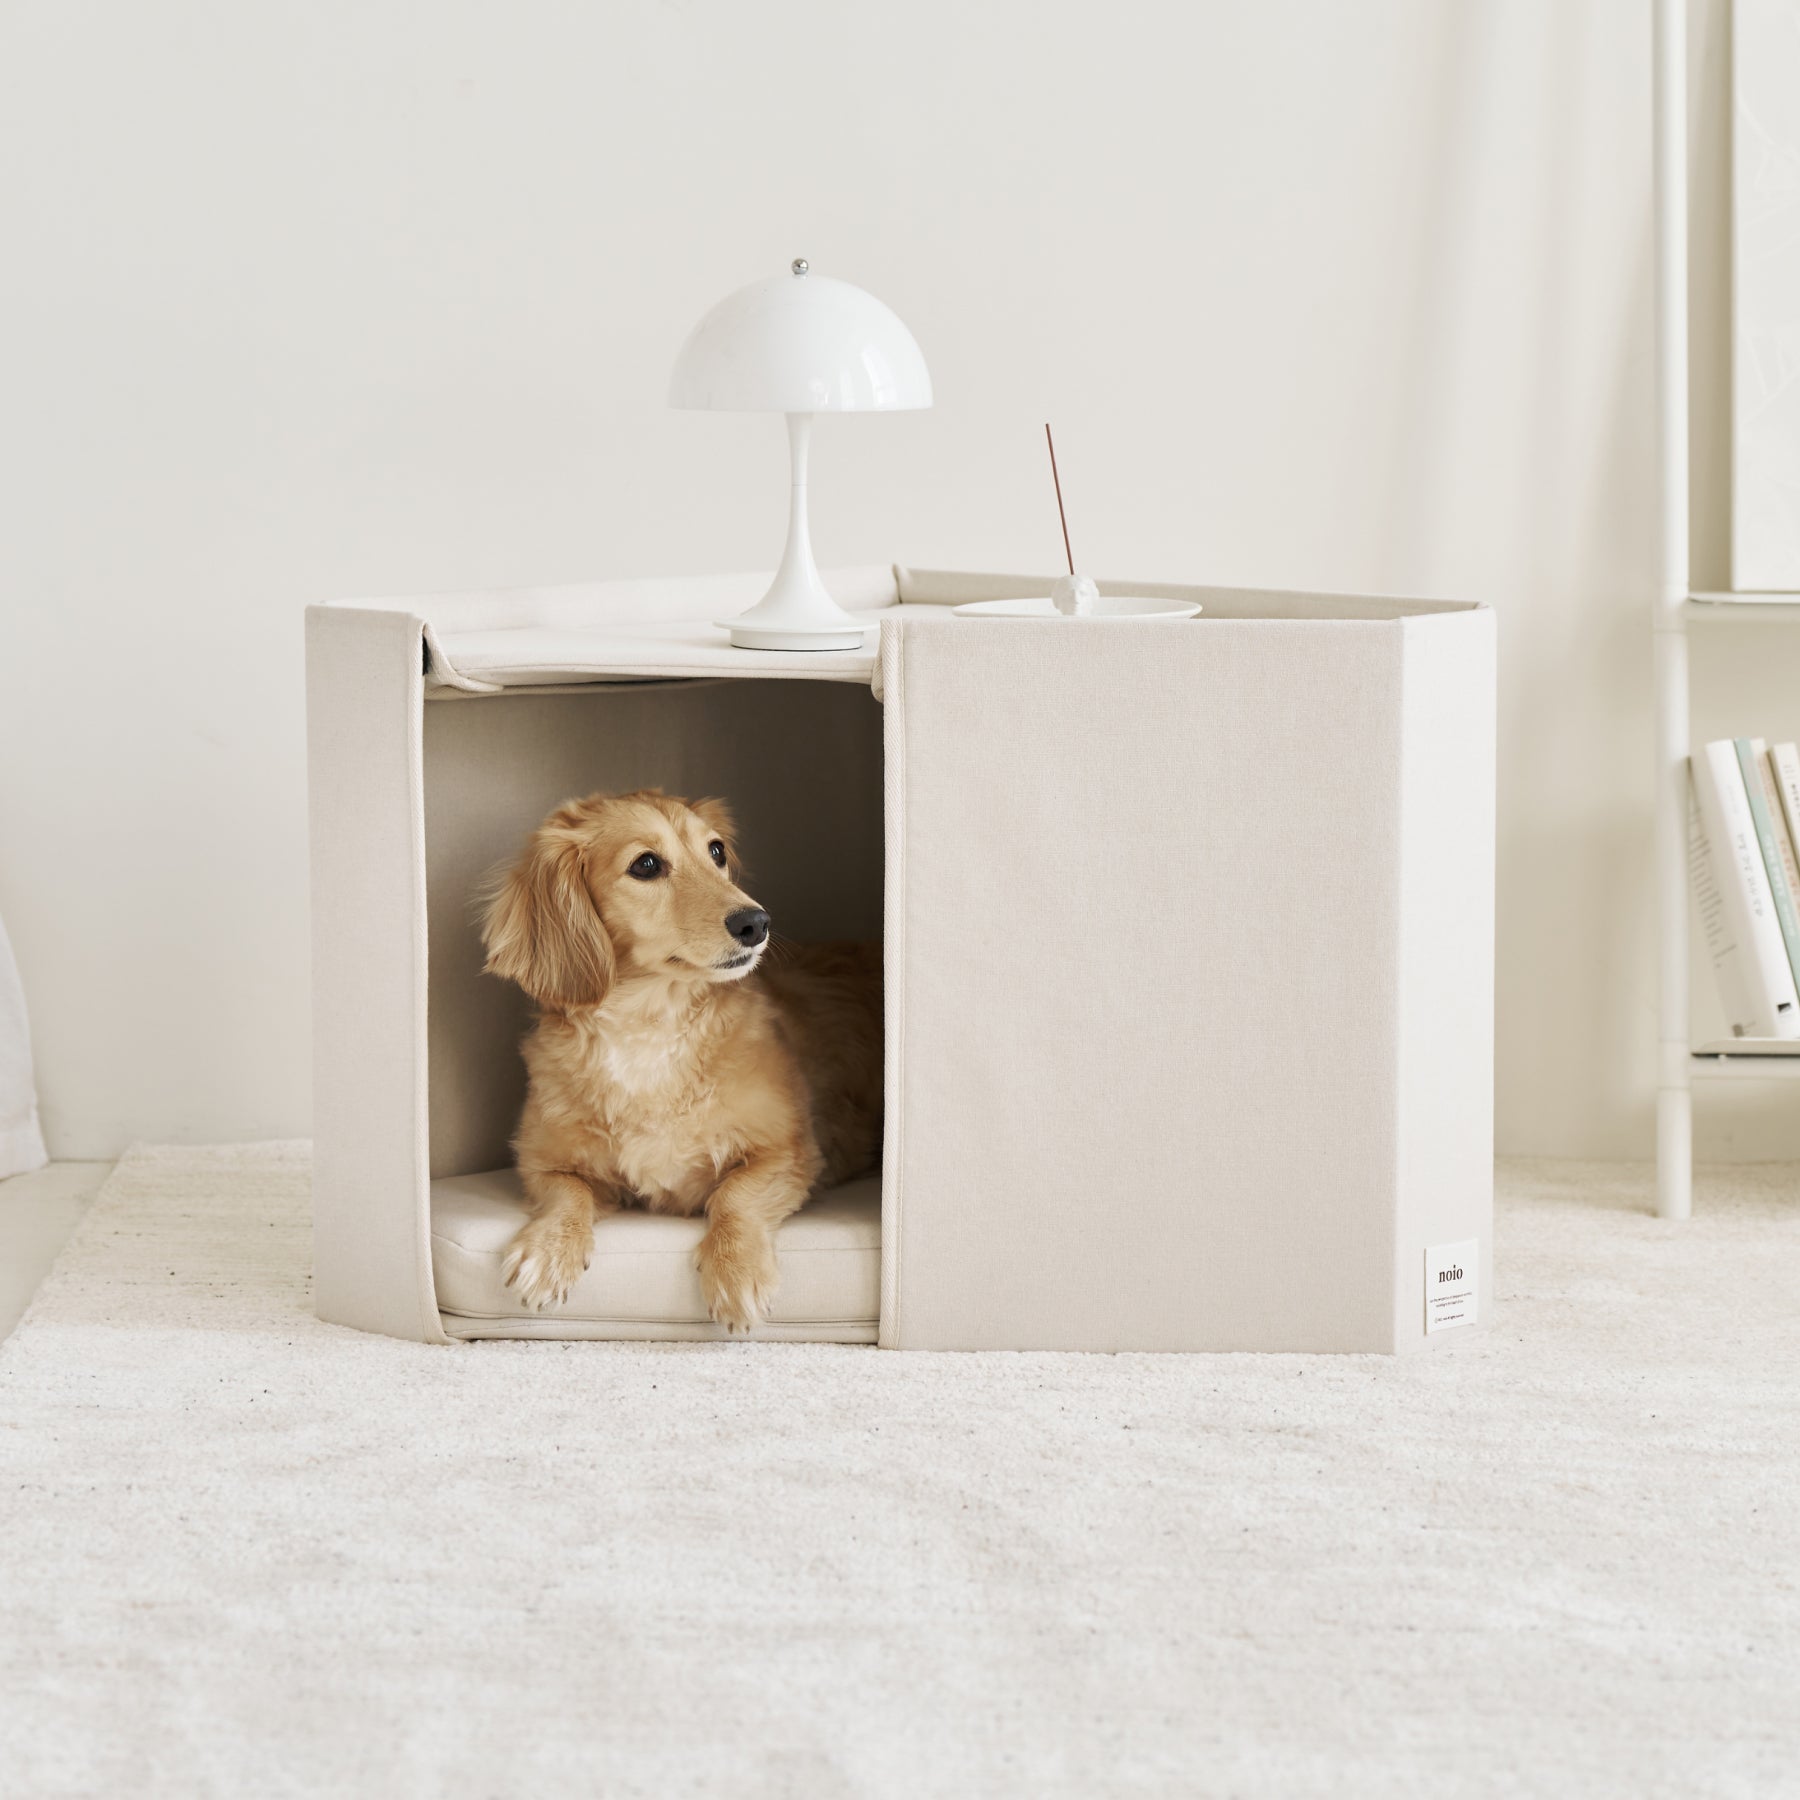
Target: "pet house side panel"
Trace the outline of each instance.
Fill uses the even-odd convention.
[[[1401,1143],[1396,1241],[1395,1340],[1401,1349],[1419,1345],[1426,1337],[1426,1254],[1431,1249],[1477,1242],[1476,1323],[1492,1316],[1494,983],[1496,798],[1496,620],[1487,608],[1449,617],[1409,619],[1404,626],[1404,662],[1399,1074]]]
[[[882,1343],[905,1348],[1362,1350],[1393,1347],[1402,630],[1395,621],[1114,622],[1094,627],[938,618],[885,623],[882,674],[888,714],[889,1103],[884,1198]]]
[[[312,878],[315,1308],[325,1320],[398,1337],[444,1342],[431,1275],[426,1154],[426,928],[421,781],[422,642],[420,620],[403,613],[321,605],[307,612],[308,761]]]

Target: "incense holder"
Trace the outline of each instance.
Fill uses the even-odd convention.
[[[1050,597],[1057,612],[1065,616],[1090,616],[1098,610],[1099,594],[1095,580],[1085,575],[1074,574],[1057,578],[1052,586]]]

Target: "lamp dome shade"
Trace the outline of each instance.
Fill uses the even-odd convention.
[[[872,295],[850,283],[812,273],[786,272],[735,291],[702,317],[676,359],[670,385],[670,404],[678,408],[791,413],[906,410],[931,406],[931,381],[918,345],[897,315]]]

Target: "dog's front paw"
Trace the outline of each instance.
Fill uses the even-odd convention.
[[[731,1331],[751,1331],[767,1317],[777,1281],[776,1259],[767,1232],[734,1228],[721,1229],[716,1225],[710,1228],[700,1244],[696,1259],[702,1290],[711,1318]]]
[[[515,1288],[524,1307],[539,1311],[565,1303],[569,1292],[591,1261],[593,1242],[592,1226],[583,1222],[580,1228],[535,1221],[522,1228],[507,1250],[503,1266],[506,1286]]]

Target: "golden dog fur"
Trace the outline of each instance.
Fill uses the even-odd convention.
[[[747,952],[725,921],[756,904],[735,882],[736,838],[729,810],[718,800],[687,802],[646,790],[567,803],[548,816],[503,878],[486,912],[487,970],[519,983],[540,1009],[524,1048],[530,1086],[513,1148],[532,1214],[507,1251],[506,1279],[534,1309],[561,1304],[591,1258],[595,1220],[626,1204],[708,1219],[696,1260],[710,1316],[730,1328],[748,1330],[766,1317],[776,1280],[773,1231],[820,1186],[841,1182],[878,1166],[881,1140],[882,1030],[879,945],[760,945]]]

